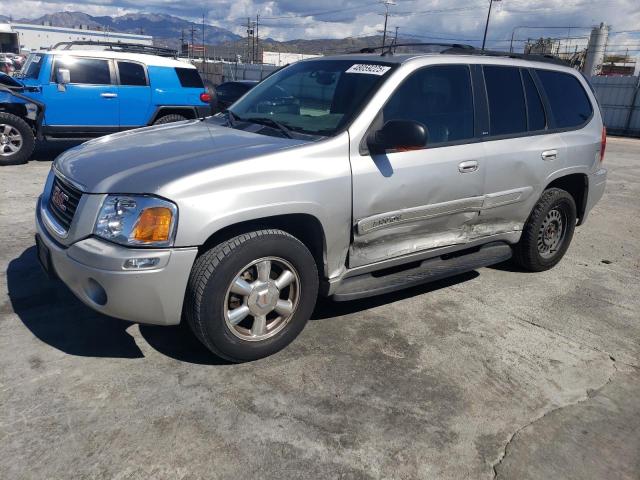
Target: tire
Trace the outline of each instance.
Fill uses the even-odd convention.
[[[538,202],[534,207],[526,223],[519,243],[514,246],[514,254],[513,259],[517,265],[526,270],[538,272],[547,270],[555,266],[562,258],[568,249],[574,233],[577,213],[574,199],[568,192],[557,188],[552,188],[544,191]]]
[[[187,118],[181,115],[177,114],[168,114],[158,118],[154,121],[153,125],[160,125],[170,123],[187,120]]]
[[[35,139],[34,134],[30,126],[21,118],[15,115],[8,113],[0,112],[0,166],[23,164],[27,162],[32,154],[35,146]]]
[[[251,361],[274,354],[292,342],[303,329],[313,310],[317,297],[319,280],[316,264],[313,256],[302,242],[284,231],[271,229],[251,232],[237,236],[206,251],[196,259],[188,282],[185,300],[184,315],[196,337],[215,354],[224,359],[234,362]],[[238,293],[236,279],[240,282],[242,293]],[[268,271],[264,259],[270,259]],[[262,278],[258,268],[263,267]]]

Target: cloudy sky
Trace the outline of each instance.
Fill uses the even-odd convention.
[[[384,6],[378,0],[191,0],[184,2],[173,0],[89,0],[74,2],[60,1],[0,0],[0,13],[16,18],[37,16],[60,11],[80,11],[93,15],[119,15],[127,13],[164,13],[198,20],[204,12],[208,22],[244,35],[242,23],[249,16],[261,15],[260,35],[282,40],[301,38],[337,38],[375,34],[382,30]],[[572,42],[583,42],[589,27],[604,21],[612,26],[611,50],[619,48],[635,56],[640,54],[640,0],[495,0],[489,34],[489,45],[493,47],[507,47],[514,28],[525,26],[562,28],[518,28],[515,35],[518,40],[541,36],[570,37]],[[398,26],[402,36],[413,35],[416,41],[456,41],[476,44],[481,41],[489,0],[395,0],[396,5],[390,7],[389,31]]]

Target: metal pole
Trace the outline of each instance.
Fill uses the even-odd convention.
[[[256,17],[256,61],[260,61],[260,63],[262,63],[260,59],[259,48],[259,14],[257,14]]]
[[[488,13],[486,21],[483,39],[481,51],[484,51],[485,49],[486,40],[488,28],[490,17],[493,0],[490,0]]]
[[[511,39],[510,43],[510,47],[509,52],[512,53],[513,53],[513,45],[515,32],[518,27],[515,27],[512,31]],[[486,34],[485,35],[486,37]]]
[[[386,10],[385,15],[385,19],[384,23],[383,32],[382,49],[384,50],[386,39],[387,26],[388,14],[388,8],[385,3]]]

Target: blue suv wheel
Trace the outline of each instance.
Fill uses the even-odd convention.
[[[33,132],[30,126],[21,118],[10,113],[0,112],[0,165],[12,165],[26,163],[33,151],[35,144],[35,140]]]

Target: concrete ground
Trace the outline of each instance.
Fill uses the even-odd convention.
[[[537,274],[519,272],[506,265],[487,268],[443,282],[377,298],[340,304],[322,300],[304,332],[289,348],[270,358],[244,365],[227,365],[208,353],[185,329],[141,326],[98,315],[82,305],[60,283],[47,280],[35,260],[33,209],[55,151],[41,150],[28,165],[0,168],[0,461],[0,478],[195,479],[318,479],[322,478],[473,479],[640,479],[640,141],[610,138],[605,163],[611,169],[606,194],[585,225],[579,228],[567,256],[554,270]]]

